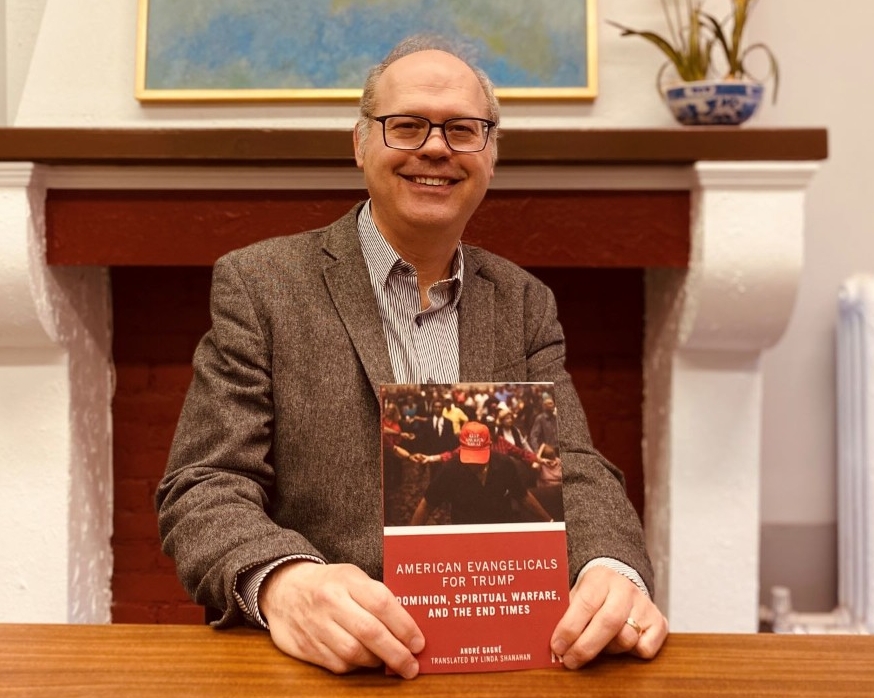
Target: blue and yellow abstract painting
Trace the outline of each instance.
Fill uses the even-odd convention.
[[[437,33],[458,43],[470,59],[486,71],[505,96],[516,90],[567,91],[591,98],[593,89],[592,0],[330,0],[140,0],[140,97],[178,91],[219,92],[284,91],[338,91],[343,97],[359,91],[369,69],[383,58],[399,40],[415,33]]]

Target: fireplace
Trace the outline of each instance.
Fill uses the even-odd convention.
[[[587,410],[596,445],[626,472],[631,499],[643,517],[657,573],[657,598],[677,630],[754,630],[757,604],[759,352],[779,337],[789,313],[802,261],[803,189],[825,151],[825,133],[818,130],[754,131],[694,131],[506,133],[494,186],[468,229],[467,238],[528,268],[554,288],[568,340],[568,367]],[[159,553],[152,499],[188,380],[193,346],[206,328],[209,267],[222,252],[265,237],[313,228],[336,218],[364,196],[346,134],[269,132],[99,132],[69,133],[10,129],[0,135],[0,159],[21,161],[0,165],[2,234],[13,240],[12,273],[0,266],[0,280],[23,300],[23,308],[0,316],[7,366],[50,365],[68,393],[59,397],[69,408],[65,435],[69,508],[60,514],[68,532],[58,568],[65,567],[65,596],[54,617],[80,621],[109,620],[132,622],[202,622],[202,611],[184,598],[170,563]],[[716,593],[724,599],[725,615],[698,612]],[[36,362],[8,349],[39,347],[43,354]],[[113,365],[107,364],[111,323]]]
[[[262,238],[310,229],[331,222],[367,195],[363,190],[266,191],[80,190],[49,190],[46,201],[47,260],[54,266],[97,264],[111,268],[113,345],[116,386],[112,405],[114,482],[112,615],[114,622],[182,622],[202,617],[202,611],[184,596],[171,563],[160,554],[152,495],[166,463],[170,441],[191,373],[190,364],[195,345],[209,326],[207,309],[211,265],[220,254]],[[498,190],[491,192],[470,227],[466,238],[523,264],[553,288],[569,345],[568,366],[585,406],[595,442],[625,473],[629,494],[641,517],[644,513],[642,450],[644,265],[684,268],[688,257],[688,192],[587,192]],[[663,234],[646,236],[647,221],[656,221]],[[639,237],[610,252],[608,241]]]

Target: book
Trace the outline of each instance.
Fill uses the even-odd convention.
[[[381,386],[384,549],[384,582],[419,625],[427,642],[419,657],[421,674],[516,670],[562,666],[548,645],[556,625],[568,607],[569,579],[558,444],[540,443],[535,450],[526,440],[534,419],[553,392],[552,383],[462,383],[454,384],[394,384]]]

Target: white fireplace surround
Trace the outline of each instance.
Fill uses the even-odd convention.
[[[804,259],[803,240],[805,191],[819,164],[812,162],[700,162],[689,166],[558,166],[498,168],[492,188],[564,190],[691,190],[691,259],[687,270],[650,270],[647,274],[647,309],[644,366],[644,465],[647,539],[656,570],[656,599],[676,632],[755,632],[758,626],[760,449],[762,400],[761,353],[781,336],[790,317]],[[0,622],[110,622],[112,558],[111,342],[111,300],[106,268],[46,266],[44,204],[47,189],[339,189],[364,188],[355,168],[212,168],[55,166],[0,162],[0,482],[0,586],[5,592]]]

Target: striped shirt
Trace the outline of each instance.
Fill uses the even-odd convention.
[[[454,383],[459,381],[458,303],[462,292],[464,264],[460,244],[453,259],[450,278],[433,283],[428,290],[429,307],[422,309],[416,268],[398,255],[376,228],[368,202],[360,211],[358,219],[359,236],[382,323],[396,383]]]

